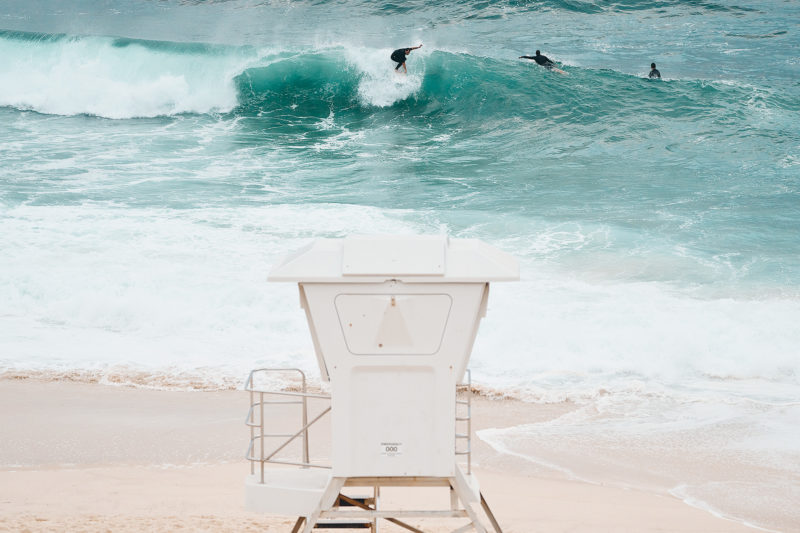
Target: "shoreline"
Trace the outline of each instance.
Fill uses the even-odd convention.
[[[244,511],[244,479],[249,469],[244,457],[249,436],[244,423],[248,399],[243,391],[181,392],[63,382],[0,381],[0,425],[6,429],[0,437],[0,529],[39,531],[141,531],[170,531],[181,528],[205,531],[290,531],[293,518],[261,515]],[[724,532],[755,531],[745,525],[691,506],[673,495],[569,479],[543,467],[497,452],[489,444],[474,436],[473,466],[486,496],[506,533],[528,533],[534,531],[649,531]],[[568,405],[538,405],[509,400],[492,400],[474,397],[474,430],[510,426],[524,421],[554,419],[573,408]],[[325,447],[313,448],[316,456],[325,458]]]

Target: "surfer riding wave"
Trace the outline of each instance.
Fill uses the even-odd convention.
[[[418,49],[422,47],[422,43],[416,47],[411,47],[398,49],[393,52],[390,57],[392,61],[398,62],[395,68],[397,72],[402,65],[405,73],[407,73],[406,65],[405,64],[407,56],[411,53],[412,50]]]

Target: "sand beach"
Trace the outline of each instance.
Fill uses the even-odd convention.
[[[0,530],[40,532],[48,531],[123,532],[146,531],[290,531],[294,518],[262,515],[244,510],[244,480],[249,468],[244,458],[249,433],[244,424],[248,396],[243,391],[161,391],[87,383],[0,379]],[[693,507],[667,494],[578,481],[497,452],[476,438],[473,462],[485,494],[506,533],[559,532],[737,532],[754,530]],[[572,408],[568,405],[532,405],[517,401],[474,398],[475,428],[500,427],[522,421],[546,420]],[[409,506],[424,505],[429,495],[400,490],[390,497]],[[443,524],[417,524],[437,533],[453,529]],[[404,531],[386,522],[381,531]]]

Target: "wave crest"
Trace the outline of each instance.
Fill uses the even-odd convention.
[[[358,121],[391,106],[427,121],[444,120],[454,128],[464,124],[490,124],[509,119],[543,120],[578,126],[599,122],[624,125],[627,130],[651,129],[653,118],[730,120],[731,111],[763,115],[774,109],[796,111],[796,104],[759,89],[725,82],[673,81],[656,84],[611,70],[571,69],[572,76],[560,76],[514,58],[498,59],[441,50],[421,49],[411,55],[408,75],[396,73],[389,57],[391,50],[335,44],[313,50],[283,51],[193,43],[175,43],[116,38],[29,34],[0,31],[0,55],[7,59],[0,64],[0,105],[58,115],[92,115],[114,119],[192,114],[228,114],[253,118],[284,112],[323,120],[332,113],[352,113]],[[753,102],[752,106],[743,109],[740,102]]]

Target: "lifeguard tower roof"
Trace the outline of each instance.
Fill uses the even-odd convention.
[[[417,283],[459,283],[499,281],[513,281],[519,279],[519,265],[513,257],[477,239],[451,239],[446,236],[392,235],[349,236],[343,239],[319,239],[290,255],[272,269],[269,276],[269,281],[292,281],[308,283],[326,282],[349,283],[373,283],[388,280],[394,280]]]

